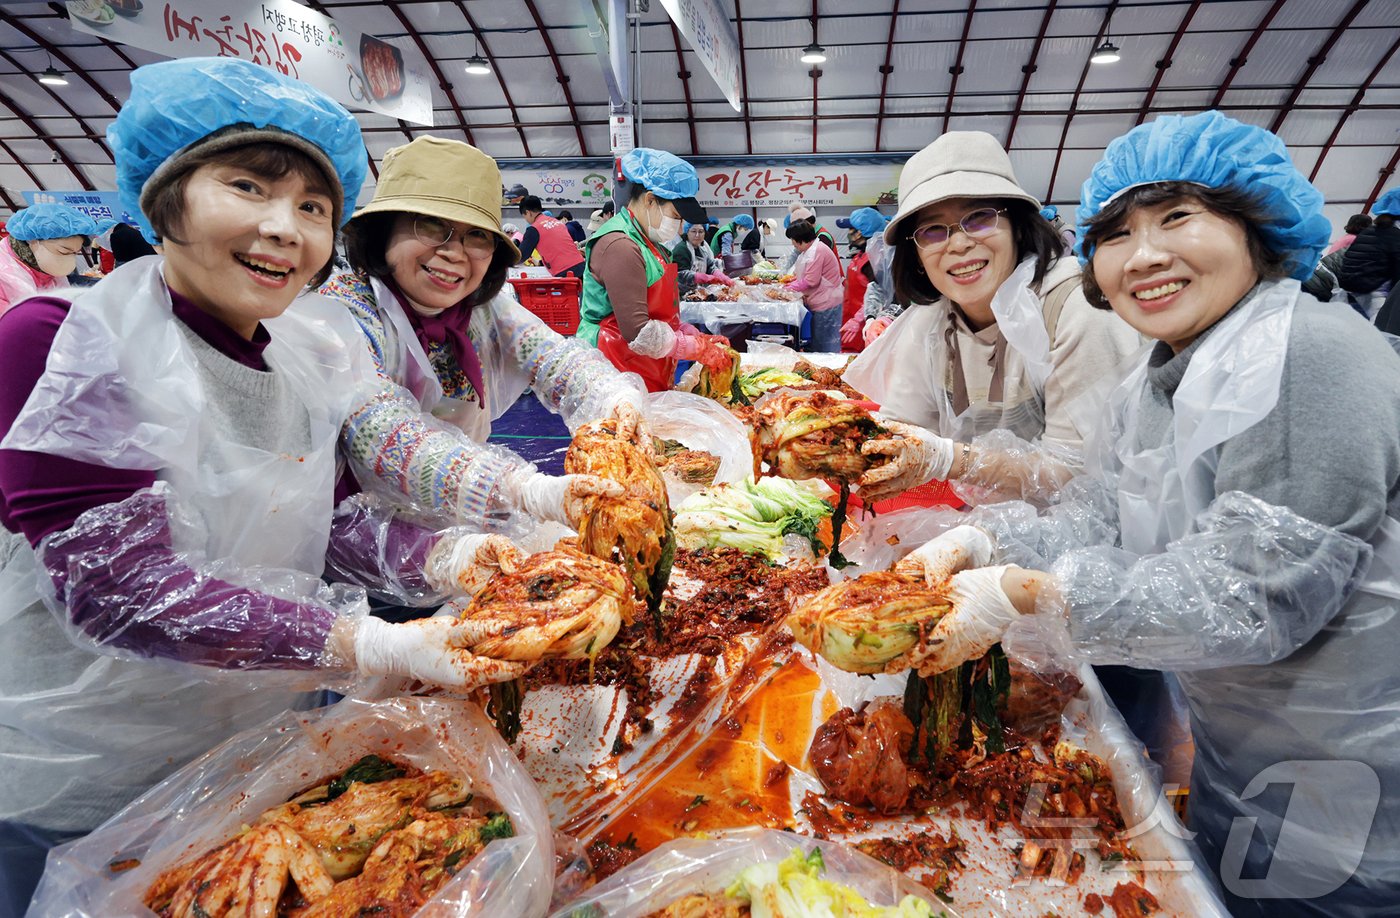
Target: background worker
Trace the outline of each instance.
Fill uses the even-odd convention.
[[[578,337],[598,347],[618,369],[639,373],[649,391],[667,391],[674,383],[677,359],[696,360],[714,369],[728,368],[727,340],[680,324],[678,269],[665,245],[679,235],[683,220],[704,226],[707,221],[705,212],[695,199],[700,180],[694,168],[669,152],[638,147],[620,159],[621,172],[629,184],[627,206],[586,242],[587,258]]]
[[[546,269],[556,277],[570,276],[582,279],[584,258],[566,224],[544,212],[539,196],[530,195],[522,199],[519,206],[520,212],[528,224],[519,243],[520,263],[526,262],[537,250]]]

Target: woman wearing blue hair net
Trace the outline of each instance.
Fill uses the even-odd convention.
[[[585,242],[587,257],[577,337],[597,346],[616,368],[637,373],[652,392],[671,389],[678,359],[696,360],[718,371],[730,363],[727,338],[704,334],[679,320],[678,268],[666,247],[679,235],[683,222],[704,223],[707,215],[694,198],[699,189],[699,176],[690,164],[668,152],[638,147],[620,158],[620,170],[629,183],[628,204]]]
[[[978,655],[998,640],[1031,659],[1121,664],[1176,672],[1189,702],[1196,751],[1187,813],[1205,864],[1217,876],[1233,915],[1361,917],[1393,914],[1400,897],[1400,683],[1394,672],[1400,652],[1400,360],[1385,338],[1352,311],[1320,303],[1299,289],[1329,237],[1320,194],[1298,173],[1279,138],[1216,113],[1159,118],[1112,142],[1082,188],[1080,226],[1088,295],[1157,343],[1116,390],[1093,454],[1093,473],[1057,490],[1047,477],[1023,481],[1023,496],[1048,509],[1037,518],[1014,502],[973,512],[967,525],[937,539],[965,571],[954,576],[954,610],[937,625],[943,642],[924,668],[936,672]]]
[[[69,286],[65,278],[75,270],[77,256],[102,229],[91,217],[64,205],[53,203],[41,203],[25,208],[6,223],[7,237],[0,245],[0,316],[17,303],[41,291]]]
[[[0,762],[0,914],[22,913],[50,846],[92,829],[158,781],[217,744],[290,708],[309,706],[321,684],[347,685],[357,675],[395,674],[445,684],[472,684],[517,676],[524,668],[471,656],[471,626],[445,618],[394,625],[368,616],[365,589],[460,592],[514,548],[498,538],[368,521],[368,508],[333,516],[338,438],[351,409],[363,399],[397,397],[377,382],[360,332],[344,307],[304,290],[329,273],[336,229],[364,179],[366,156],[354,116],[317,90],[243,61],[201,58],[148,65],[132,73],[132,93],[108,132],[124,206],[164,240],[164,255],[125,264],[75,300],[38,296],[16,306],[0,320],[0,517],[11,536],[0,547]],[[325,570],[360,586],[322,581]]]

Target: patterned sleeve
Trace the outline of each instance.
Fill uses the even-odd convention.
[[[502,529],[514,502],[507,481],[514,473],[531,471],[534,466],[509,451],[473,441],[466,434],[423,411],[416,398],[385,371],[385,330],[375,308],[374,294],[363,274],[338,275],[321,288],[322,293],[342,301],[360,324],[379,376],[350,414],[341,433],[341,447],[358,481],[368,489],[408,502],[437,516],[494,531]]]
[[[634,375],[621,373],[596,349],[574,338],[563,337],[526,309],[504,296],[493,303],[501,341],[524,377],[523,381],[545,407],[561,416],[571,431],[585,423],[608,414],[620,402],[627,401],[643,413],[647,409],[646,393]]]

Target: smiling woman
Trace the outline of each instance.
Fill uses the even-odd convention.
[[[524,666],[476,665],[453,622],[436,618],[393,625],[367,615],[366,589],[427,603],[458,594],[515,552],[505,540],[372,517],[363,503],[336,514],[339,434],[358,405],[415,402],[374,375],[356,324],[341,306],[304,289],[325,274],[346,198],[353,200],[366,173],[366,154],[354,116],[318,90],[242,60],[200,58],[150,64],[132,73],[132,93],[109,132],[122,206],[164,239],[165,255],[125,263],[77,299],[38,295],[13,306],[0,327],[0,517],[7,606],[0,608],[0,752],[7,774],[0,786],[0,914],[23,914],[49,846],[95,827],[144,790],[229,736],[314,700],[308,689],[365,675],[395,674],[460,686],[516,676]],[[37,212],[11,220],[18,238],[64,240],[69,223],[44,237]],[[239,672],[216,683],[212,669]]]
[[[545,476],[515,454],[485,444],[493,422],[528,389],[572,428],[609,413],[626,413],[629,430],[637,425],[646,396],[590,348],[558,335],[504,292],[507,271],[520,257],[517,248],[501,227],[500,172],[493,158],[467,144],[426,135],[386,153],[373,200],[358,211],[346,227],[346,254],[352,270],[331,279],[321,290],[342,303],[359,324],[381,378],[408,390],[416,401],[408,414],[400,403],[377,401],[356,412],[347,426],[343,441],[359,481],[435,514],[493,529],[528,527],[541,518],[577,527],[582,497],[611,487],[590,475]]]
[[[973,439],[998,430],[1077,452],[1095,414],[1091,391],[1141,345],[1131,327],[1091,308],[1081,289],[1078,266],[1063,254],[1060,236],[1040,213],[1040,203],[1018,184],[1008,156],[992,136],[981,132],[948,132],[910,159],[900,174],[900,211],[884,229],[884,241],[893,248],[891,272],[897,300],[914,303],[850,365],[845,378],[881,404],[882,416],[902,428],[892,441],[891,461],[868,474],[859,487],[867,499],[882,500],[933,479],[959,480],[960,495],[971,502],[1022,474],[991,451],[974,449]]]

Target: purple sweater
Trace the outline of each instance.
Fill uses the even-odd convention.
[[[80,534],[54,537],[43,560],[66,602],[71,621],[96,641],[141,654],[227,668],[314,668],[337,613],[324,606],[281,599],[217,579],[190,567],[173,549],[164,503],[154,497],[134,504],[101,527],[88,527]],[[0,520],[8,530],[21,532],[35,547],[45,536],[66,531],[84,511],[125,501],[157,480],[155,471],[117,469],[41,453],[0,449]],[[0,435],[8,432],[44,370],[51,344],[67,314],[68,301],[40,296],[16,306],[0,317]],[[249,368],[267,370],[262,354],[271,337],[261,325],[250,342],[172,291],[173,314],[211,346]],[[373,526],[353,514],[339,517],[332,526],[330,556],[348,559],[336,569],[373,567],[348,560],[381,557]],[[399,535],[412,549],[387,552],[387,556],[402,559],[394,575],[410,582],[421,581],[421,564],[432,541],[412,527]],[[237,609],[236,622],[211,613],[216,609]],[[359,487],[343,480],[337,492],[352,493]]]

